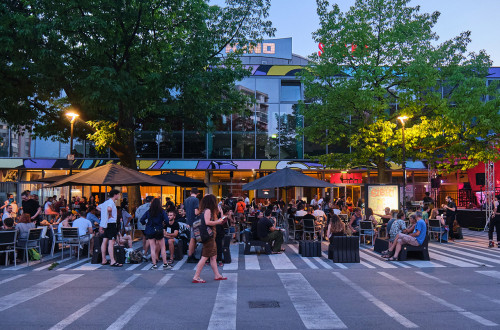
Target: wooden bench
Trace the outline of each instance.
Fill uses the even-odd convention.
[[[428,235],[426,235],[426,237],[424,241],[421,245],[417,246],[408,245],[408,244],[403,245],[400,253],[398,257],[398,261],[402,261],[407,260],[408,256],[414,257],[418,256],[419,259],[428,261],[430,258],[428,250]]]
[[[355,236],[335,236],[333,238],[333,242],[329,245],[333,245],[331,249],[332,253],[333,262],[338,263],[360,263],[359,246],[359,238]]]
[[[265,242],[254,238],[249,231],[245,230],[243,233],[245,241],[244,255],[245,254],[246,255],[250,254],[250,251],[252,246],[257,246],[264,250],[266,254],[271,254],[271,248],[269,242]]]

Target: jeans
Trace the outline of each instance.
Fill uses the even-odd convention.
[[[261,239],[262,241],[269,242],[272,246],[273,252],[280,252],[281,250],[281,245],[282,245],[284,241],[283,234],[280,230],[275,230],[267,235],[266,237]]]
[[[446,219],[446,224],[449,228],[449,238],[450,240],[454,239],[453,224],[456,216],[447,216]]]
[[[489,240],[492,241],[493,239],[493,234],[494,228],[496,228],[497,238],[497,242],[500,242],[500,217],[495,216],[495,217],[490,220],[488,234]]]

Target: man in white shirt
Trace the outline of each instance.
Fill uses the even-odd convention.
[[[314,207],[315,206],[318,204],[317,197],[317,195],[314,195],[312,200],[311,201],[310,205]]]
[[[118,232],[117,227],[117,211],[115,202],[119,199],[120,195],[119,191],[113,188],[108,194],[110,198],[106,201],[95,208],[101,212],[101,221],[99,227],[99,231],[103,239],[101,247],[102,261],[103,266],[109,263],[106,260],[106,247],[110,256],[110,265],[113,267],[122,267],[123,265],[116,262],[114,255],[114,247]]]
[[[244,204],[245,202],[246,206],[249,206],[250,205],[250,201],[248,195],[245,195]]]
[[[73,221],[72,227],[77,228],[78,228],[78,234],[79,236],[83,236],[85,237],[80,237],[80,242],[89,243],[90,240],[90,244],[89,248],[91,252],[93,249],[93,240],[91,240],[91,239],[93,232],[92,223],[87,219],[86,218],[86,212],[82,211],[79,213],[80,217]]]
[[[326,215],[323,210],[320,209],[318,205],[317,205],[313,207],[314,212],[313,213],[314,216],[317,217],[321,217],[323,221],[326,221]]]
[[[2,217],[2,221],[8,218],[12,218],[15,219],[15,214],[13,217],[12,215],[13,211],[12,210],[12,205],[10,204],[5,207],[4,212]]]

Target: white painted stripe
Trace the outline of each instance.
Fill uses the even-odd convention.
[[[45,266],[38,267],[32,270],[35,271],[41,271],[46,269],[50,267],[53,263],[50,263],[50,262],[44,265]],[[56,262],[59,264],[60,264],[67,261],[71,259],[71,257],[69,257],[59,261],[53,261]]]
[[[142,271],[149,270],[150,270],[153,265],[153,264],[148,262],[143,268],[141,268]]]
[[[304,325],[308,329],[338,329],[347,328],[346,326],[335,313],[320,296],[317,292],[304,277],[301,273],[278,273],[281,280],[292,302]]]
[[[1,281],[0,280],[0,285],[4,284],[17,279],[26,275],[27,274],[22,274],[20,275],[16,275]]]
[[[494,252],[499,249],[495,248],[495,249],[479,246],[475,246],[471,247],[472,246],[467,246],[467,247],[461,244],[456,244],[452,246],[439,246],[436,248],[452,248],[455,250],[463,250],[475,253],[476,254],[478,253],[482,255],[487,256],[498,259],[500,256],[500,254]]]
[[[352,280],[337,272],[332,272],[336,276],[346,284],[363,296],[367,300],[369,301],[386,314],[402,325],[407,328],[417,328],[417,325],[406,318],[391,307],[375,297],[371,294],[352,281]]]
[[[378,255],[373,252],[372,251],[367,249],[363,249],[363,252],[373,257],[377,260],[380,260],[377,258],[380,258],[380,255]],[[397,261],[391,261],[391,264],[404,268],[411,268],[411,266],[409,266],[401,262]],[[375,268],[374,266],[373,268]]]
[[[64,271],[68,269],[76,266],[80,264],[88,262],[90,259],[91,258],[86,258],[84,259],[80,259],[80,260],[73,263],[57,269],[57,271]]]
[[[470,263],[475,264],[479,266],[494,267],[493,265],[485,264],[484,262],[480,261],[471,260],[470,258],[465,258],[454,255],[451,255],[447,253],[442,251],[438,251],[434,249],[432,252],[440,255],[448,257],[448,256],[452,258]]]
[[[238,273],[227,274],[228,279],[220,282],[215,302],[207,330],[214,330],[225,329],[229,330],[236,329],[237,299],[237,285]]]
[[[224,264],[223,269],[224,271],[229,270],[238,270],[239,255],[239,251],[240,245],[238,244],[232,244],[231,246],[230,244],[231,262],[232,263]]]
[[[62,274],[64,275],[59,275],[37,284],[30,287],[5,296],[0,298],[0,312],[32,299],[55,289],[65,284],[74,280],[83,275],[84,274]]]
[[[67,317],[49,329],[53,330],[62,329],[68,326],[100,304],[121,290],[129,284],[134,280],[140,276],[140,274],[134,274],[114,288],[101,295],[93,301]]]
[[[87,263],[89,264],[85,264],[73,270],[80,271],[92,271],[100,268],[104,266],[100,263],[95,264]]]
[[[303,257],[299,254],[298,249],[294,246],[290,244],[288,244],[288,247],[294,252],[312,269],[318,269],[318,265],[317,267],[309,258]]]
[[[349,268],[342,263],[332,263],[342,269],[346,269]],[[328,254],[326,252],[322,252],[323,257],[328,260],[329,260],[328,258]]]
[[[461,261],[457,259],[444,256],[440,254],[429,251],[429,254],[431,258],[436,260],[450,264],[459,267],[478,267],[478,265],[466,262]]]
[[[446,247],[440,246],[439,249],[442,250],[461,255],[472,258],[474,259],[488,261],[486,262],[500,264],[500,260],[492,259],[491,257],[487,257],[479,255],[477,254],[479,253],[470,253],[462,251],[457,249],[453,249]]]
[[[275,269],[296,269],[296,267],[284,253],[280,254],[273,254],[269,255],[269,257]]]
[[[177,261],[172,269],[173,270],[179,270],[182,266],[183,265],[186,263],[188,257],[187,256],[186,254],[180,261]]]
[[[261,270],[257,255],[244,255],[245,263],[245,269],[248,270]]]
[[[441,284],[451,284],[450,282],[443,280],[431,275],[424,272],[418,271],[415,273],[425,277],[429,278]]]
[[[130,271],[135,269],[139,267],[140,265],[141,267],[141,263],[135,263],[137,264],[132,264],[124,270],[129,271]]]
[[[162,287],[170,280],[173,274],[167,274],[157,282],[155,286],[151,289],[135,303],[121,315],[119,317],[116,321],[107,328],[109,330],[119,330],[125,327],[126,324],[141,310],[158,291]]]
[[[444,265],[434,262],[430,261],[420,260],[405,260],[404,262],[411,265],[415,267],[422,268],[436,268],[445,267]]]
[[[378,272],[382,275],[396,283],[397,283],[436,302],[464,316],[485,326],[497,326],[499,325],[478,315],[468,311],[443,299],[438,297],[423,290],[417,288],[395,277],[384,272]]]
[[[365,252],[360,250],[360,259],[363,259],[382,268],[388,268],[386,269],[393,268],[397,268],[395,265],[389,262],[382,260],[376,259],[378,258],[373,257]]]
[[[313,259],[323,267],[323,268],[328,269],[332,269],[334,268],[321,258],[319,257],[314,257]]]
[[[498,271],[476,271],[476,272],[481,274],[484,275],[498,279],[500,279],[500,272]]]
[[[370,264],[362,260],[360,260],[360,264],[368,268],[373,269],[377,267],[373,266]]]

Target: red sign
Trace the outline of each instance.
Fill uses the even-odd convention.
[[[395,192],[393,187],[387,187],[381,186],[379,187],[373,187],[371,188],[369,197],[373,198],[374,197],[393,197],[395,196]]]
[[[332,173],[330,177],[330,183],[334,184],[338,184],[345,183],[345,184],[350,183],[357,183],[361,184],[362,182],[362,173]]]

